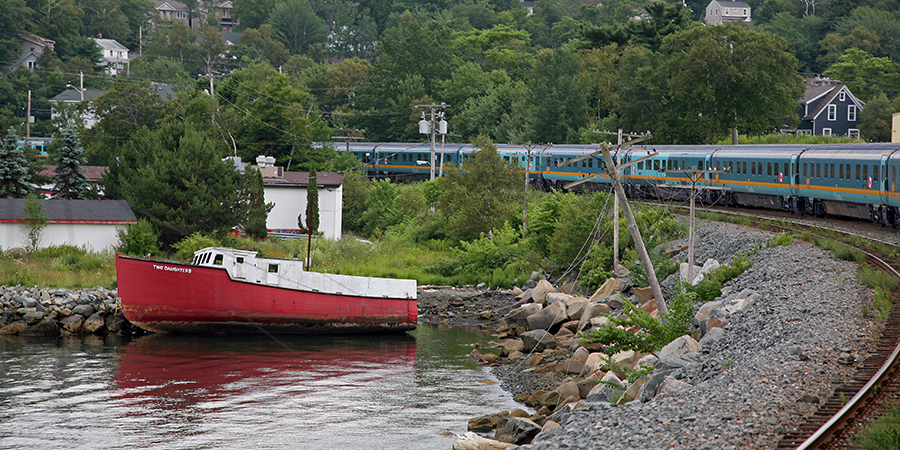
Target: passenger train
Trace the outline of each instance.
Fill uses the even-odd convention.
[[[874,221],[893,228],[900,223],[900,194],[896,189],[900,181],[900,143],[781,145],[635,145],[612,151],[615,159],[624,164],[652,154],[650,159],[633,164],[622,171],[622,181],[630,196],[689,198],[691,191],[700,202],[773,208],[804,214],[844,216]],[[582,186],[591,189],[610,189],[610,179],[606,173],[599,145],[514,145],[498,144],[498,153],[505,160],[517,163],[523,176],[526,168],[531,182],[544,187],[561,188],[571,182],[588,177],[597,177]],[[430,172],[430,143],[338,143],[333,146],[339,151],[350,151],[363,163],[370,178],[427,179]],[[476,148],[470,144],[438,144],[435,153],[435,174],[459,169]],[[596,155],[569,165],[565,161],[592,154]]]

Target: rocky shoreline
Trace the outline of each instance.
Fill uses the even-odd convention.
[[[611,281],[589,298],[561,293],[542,285],[517,296],[508,293],[503,308],[494,308],[503,320],[480,324],[494,331],[499,356],[482,349],[479,357],[501,381],[501,386],[536,411],[533,415],[519,409],[471,419],[468,433],[455,440],[454,450],[510,448],[521,444],[523,449],[602,449],[669,448],[681,449],[773,448],[787,431],[797,427],[855,371],[855,364],[874,349],[873,331],[878,330],[872,312],[871,291],[855,281],[856,264],[834,259],[829,253],[800,240],[790,245],[766,246],[774,235],[727,223],[704,223],[698,231],[697,262],[713,258],[727,265],[739,251],[754,250],[751,267],[724,287],[722,297],[696,310],[693,335],[680,338],[656,354],[644,355],[625,352],[604,356],[601,346],[582,344],[576,334],[606,322],[601,312],[620,313],[625,300],[652,312],[656,308],[641,290],[630,285],[627,275]],[[653,368],[648,375],[629,382],[620,372],[604,369],[601,360],[608,356],[622,366]],[[463,314],[491,317],[489,309],[473,298],[463,302]],[[677,275],[661,283],[669,299],[677,284]],[[684,258],[673,245],[676,258]]]
[[[145,332],[129,323],[120,310],[115,290],[110,291],[104,288],[71,290],[73,289],[13,286],[0,286],[0,335],[45,336],[101,335],[114,334],[122,335],[145,334]]]

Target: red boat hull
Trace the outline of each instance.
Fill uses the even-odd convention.
[[[318,293],[232,280],[225,269],[116,256],[118,293],[124,314],[129,321],[144,329],[157,332],[190,333],[345,333],[393,331],[400,332],[415,329],[417,321],[417,303],[415,299],[397,299]]]

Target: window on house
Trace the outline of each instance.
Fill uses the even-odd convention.
[[[846,100],[846,96],[844,91],[841,91],[839,94],[839,101],[843,101],[842,102]]]
[[[823,128],[822,133],[823,136],[831,136],[832,134],[832,129],[830,128]]]
[[[835,105],[828,105],[827,120],[830,121],[835,121],[836,119],[837,106]]]
[[[747,16],[748,15],[748,11],[747,9],[743,9],[743,16]]]
[[[859,130],[860,129],[849,129],[848,132],[848,136],[858,138],[860,133]]]
[[[856,119],[856,114],[857,110],[855,105],[849,105],[848,107],[847,120],[852,122],[857,120]]]

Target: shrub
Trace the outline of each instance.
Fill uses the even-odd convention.
[[[157,254],[159,253],[159,248],[158,237],[151,224],[146,219],[140,219],[136,223],[128,225],[117,231],[120,244],[116,249],[120,253],[131,256],[143,256]]]
[[[205,236],[198,232],[196,232],[173,245],[176,251],[175,258],[181,261],[191,261],[195,251],[208,247],[213,247],[219,245],[217,241],[210,237]]]
[[[900,448],[900,405],[893,404],[888,407],[885,415],[879,418],[873,422],[863,427],[861,431],[857,434],[856,438],[860,447],[869,450],[884,450]]]

